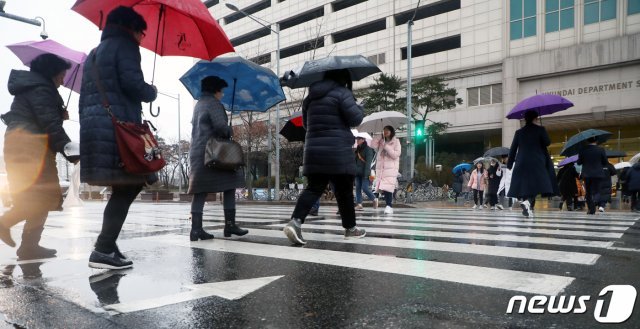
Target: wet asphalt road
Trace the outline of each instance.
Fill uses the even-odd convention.
[[[292,210],[289,206],[239,206],[237,221],[251,232],[245,237],[222,238],[222,210],[219,204],[208,204],[205,209],[205,227],[217,237],[211,241],[189,242],[189,204],[134,203],[118,244],[134,263],[133,269],[118,271],[93,270],[87,267],[88,256],[101,225],[103,202],[86,202],[84,206],[50,214],[42,244],[58,249],[58,258],[18,263],[13,249],[0,245],[0,317],[1,328],[398,328],[640,328],[640,307],[636,297],[632,315],[622,324],[600,324],[595,318],[597,300],[602,300],[606,314],[609,304],[618,306],[616,292],[598,298],[601,289],[611,285],[629,285],[640,291],[640,214],[607,213],[590,216],[579,213],[539,211],[532,220],[524,220],[517,211],[475,211],[467,209],[397,209],[392,216],[368,209],[358,214],[358,225],[367,229],[367,238],[345,241],[335,206],[321,207],[321,218],[310,217],[303,227],[303,235],[309,242],[305,247],[292,247],[281,231]],[[510,300],[516,294],[529,300],[534,296],[580,296],[589,296],[584,314],[576,314],[578,303],[565,314],[533,314],[526,309],[523,314],[505,314]],[[18,239],[22,227],[12,229],[13,238]]]

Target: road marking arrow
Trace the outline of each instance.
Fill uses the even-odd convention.
[[[273,276],[250,279],[238,280],[218,282],[184,286],[188,291],[166,296],[123,303],[108,305],[104,307],[105,310],[110,311],[116,314],[127,313],[150,309],[212,296],[217,296],[229,300],[237,300],[267,285],[284,276]]]

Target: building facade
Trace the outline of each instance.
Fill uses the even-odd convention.
[[[456,88],[463,103],[452,110],[428,114],[428,119],[451,124],[444,135],[436,139],[435,151],[481,153],[488,148],[503,145],[508,147],[521,122],[504,117],[518,101],[538,93],[554,93],[568,98],[576,105],[566,111],[543,117],[542,124],[547,127],[552,139],[551,153],[557,161],[563,142],[572,135],[587,128],[605,129],[613,133],[612,139],[606,144],[607,148],[625,150],[630,157],[640,151],[640,0],[433,0],[421,1],[407,0],[237,0],[232,4],[271,27],[274,31],[226,7],[223,1],[205,1],[212,13],[219,21],[239,53],[276,71],[277,30],[280,38],[280,73],[300,66],[307,60],[333,55],[363,54],[379,65],[382,71],[407,80],[408,21],[413,17],[412,36],[412,80],[431,75],[443,76],[450,87]],[[372,76],[354,84],[354,88],[365,88],[374,81]],[[289,101],[303,97],[302,91],[286,91]],[[286,105],[281,117],[288,114]]]

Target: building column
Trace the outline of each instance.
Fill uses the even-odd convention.
[[[506,116],[509,112],[518,102],[518,85],[519,83],[517,79],[515,70],[516,64],[514,58],[506,58],[503,62],[503,106],[502,129],[502,146],[510,147],[516,130],[520,129],[520,124],[519,120],[507,119]]]

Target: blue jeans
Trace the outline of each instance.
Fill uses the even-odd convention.
[[[370,201],[371,201],[375,200],[375,197],[371,191],[369,187],[370,182],[368,177],[359,176],[355,176],[355,192],[356,204],[361,204],[362,202],[362,191],[366,194]]]

